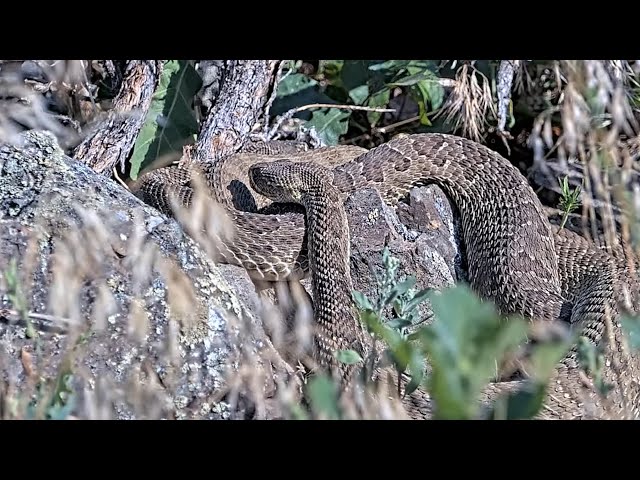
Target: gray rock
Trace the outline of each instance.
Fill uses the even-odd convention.
[[[351,232],[351,270],[355,288],[373,300],[379,296],[376,276],[380,277],[384,272],[382,253],[386,243],[391,254],[399,260],[397,275],[398,280],[403,280],[410,275],[416,277],[416,290],[428,288],[439,289],[452,285],[463,277],[463,257],[458,240],[457,230],[449,200],[436,185],[412,189],[407,203],[400,203],[395,208],[387,206],[375,189],[364,189],[351,195],[345,204]],[[432,313],[429,304],[425,301],[420,310],[422,320],[430,320]]]
[[[253,402],[229,400],[248,398],[256,388],[261,396],[273,391],[274,375],[284,379],[289,371],[278,359],[262,329],[249,298],[236,295],[240,284],[232,288],[198,245],[177,224],[141,202],[122,187],[63,155],[52,136],[44,133],[27,132],[23,146],[0,146],[0,271],[4,273],[0,285],[0,358],[4,388],[0,394],[17,407],[13,415],[24,416],[24,403],[37,397],[34,385],[42,378],[50,388],[68,361],[75,390],[79,393],[72,414],[80,418],[235,418],[255,414],[259,417],[278,416],[258,402],[245,412],[240,408]],[[17,275],[20,291],[16,294],[11,274]],[[229,383],[229,378],[244,380],[238,385]],[[22,303],[28,317],[19,315]],[[228,395],[238,389],[243,395]]]

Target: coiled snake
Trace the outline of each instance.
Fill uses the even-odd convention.
[[[321,149],[310,152],[287,152],[274,155],[249,153],[206,166],[203,177],[232,220],[236,231],[232,241],[221,239],[220,256],[225,262],[244,266],[253,278],[272,280],[301,277],[310,269],[315,279],[315,314],[319,327],[320,358],[328,364],[334,361],[329,352],[361,341],[351,308],[348,268],[348,225],[339,208],[325,211],[326,205],[317,198],[335,207],[351,192],[369,185],[378,189],[387,203],[394,204],[415,186],[436,184],[447,194],[460,214],[468,261],[468,281],[480,297],[492,300],[504,315],[519,314],[538,321],[565,322],[597,344],[602,343],[607,361],[603,374],[606,381],[615,385],[606,402],[600,401],[593,389],[586,387],[577,364],[575,347],[557,367],[549,387],[541,418],[610,418],[625,413],[637,416],[640,399],[638,356],[627,351],[618,320],[626,292],[637,292],[638,284],[625,263],[572,232],[551,226],[535,193],[517,169],[497,153],[484,146],[464,138],[442,134],[419,134],[397,137],[369,151],[351,147]],[[266,203],[259,195],[255,204],[250,204],[251,194],[245,190],[250,165],[280,160],[317,161],[329,169],[300,168],[283,161],[271,170],[262,167],[251,172],[281,172],[280,188],[297,184],[298,190],[271,190],[260,175],[252,177],[257,186],[274,198],[301,203],[307,210],[307,225],[303,210],[267,215],[257,212]],[[193,192],[188,183],[190,171],[159,173],[153,172],[140,180],[138,195],[168,213],[171,195],[188,206]],[[611,330],[605,339],[605,315],[611,314]],[[489,397],[503,390],[492,384],[485,393]],[[415,417],[429,416],[420,408],[410,414]],[[305,235],[307,228],[311,253],[309,257]],[[270,181],[277,182],[277,175],[269,175]],[[239,211],[249,205],[251,212]]]

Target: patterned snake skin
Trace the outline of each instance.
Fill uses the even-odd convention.
[[[315,314],[319,327],[320,358],[330,365],[329,351],[362,341],[351,311],[348,269],[348,230],[345,216],[334,208],[352,192],[371,185],[377,188],[387,203],[394,204],[416,185],[437,184],[448,195],[460,214],[468,260],[470,285],[481,297],[492,300],[504,315],[518,314],[543,322],[565,322],[596,344],[603,344],[605,356],[604,379],[615,385],[606,402],[597,397],[594,389],[586,387],[577,365],[575,346],[557,368],[549,388],[541,418],[618,418],[623,415],[638,415],[640,399],[638,357],[627,350],[618,321],[625,292],[637,293],[638,284],[625,262],[595,247],[581,237],[565,229],[559,230],[548,222],[538,199],[524,177],[508,161],[488,148],[467,139],[443,134],[416,134],[396,138],[369,151],[351,147],[336,147],[304,152],[287,150],[275,155],[251,152],[207,166],[203,177],[218,201],[224,205],[235,226],[235,235],[232,241],[221,239],[220,256],[225,262],[244,266],[253,278],[269,280],[300,278],[310,269],[320,281],[313,281],[318,295]],[[298,162],[316,161],[329,168],[329,172],[313,174],[332,188],[319,188],[333,207],[329,216],[312,208],[306,224],[304,210],[268,215],[256,212],[267,204],[266,199],[253,194],[257,201],[244,212],[251,195],[247,189],[249,167],[253,164],[287,159]],[[140,180],[139,196],[168,213],[170,194],[187,206],[191,200],[192,190],[188,183],[190,173],[185,170],[180,176],[175,172],[153,172]],[[483,397],[486,402],[512,386],[491,383]],[[289,200],[311,206],[299,189]],[[415,418],[428,417],[428,409],[418,408],[409,414]],[[604,337],[607,313],[611,315],[611,329]],[[419,403],[428,403],[428,396],[424,394]],[[308,227],[309,242],[304,238]]]

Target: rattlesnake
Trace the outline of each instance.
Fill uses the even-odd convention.
[[[613,314],[611,341],[603,342],[607,363],[604,370],[604,379],[617,387],[610,393],[611,403],[607,409],[598,401],[596,410],[590,409],[596,394],[580,381],[575,347],[558,367],[550,385],[542,418],[602,418],[627,412],[636,416],[640,402],[639,369],[637,355],[620,353],[625,348],[617,318],[626,287],[633,293],[637,288],[636,277],[632,277],[625,262],[599,249],[572,232],[552,226],[545,216],[540,202],[526,180],[512,164],[489,148],[464,138],[443,134],[416,134],[397,137],[369,151],[348,147],[343,155],[339,148],[297,153],[290,150],[275,156],[250,153],[234,158],[235,192],[243,191],[250,165],[258,162],[288,159],[297,161],[318,160],[333,168],[328,178],[343,200],[349,193],[366,186],[375,186],[389,204],[395,203],[413,187],[435,183],[448,195],[460,214],[468,261],[468,281],[480,297],[492,300],[503,315],[520,314],[539,321],[564,321],[598,345],[603,341],[606,311]],[[265,204],[264,199],[251,206],[252,212],[237,211],[232,198],[248,198],[229,195],[223,172],[228,168],[223,161],[205,167],[204,178],[218,200],[225,205],[235,227],[234,240],[221,239],[220,255],[223,261],[244,266],[253,278],[269,280],[301,278],[309,268],[304,212],[276,210],[277,215],[265,215],[258,212]],[[187,183],[190,173],[184,169],[180,182],[174,173],[161,174],[154,172],[139,182],[139,195],[148,202],[168,211],[170,194],[188,206],[193,192]],[[328,269],[345,250],[323,247],[332,244],[319,228],[308,235],[321,235],[316,260]],[[333,325],[326,338],[353,338],[354,323]],[[345,295],[344,286],[334,283],[327,295]],[[322,302],[315,312],[319,319],[333,312],[325,311]],[[344,229],[344,218],[339,215],[328,220],[342,223],[331,227]]]

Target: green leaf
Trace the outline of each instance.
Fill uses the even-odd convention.
[[[420,81],[417,85],[425,104],[430,104],[432,110],[436,110],[442,105],[444,98],[444,89],[435,76],[426,80]]]
[[[407,70],[411,73],[415,73],[417,71],[424,70],[435,71],[437,66],[437,62],[432,60],[411,60],[407,66]]]
[[[377,334],[382,328],[382,323],[379,317],[374,311],[370,310],[362,310],[360,313],[360,318],[361,322],[365,325],[370,332]]]
[[[346,133],[348,129],[348,121],[351,112],[330,108],[332,109],[315,110],[312,115],[312,119],[307,122],[307,125],[314,128],[322,140],[328,145],[337,145],[340,136]]]
[[[385,339],[389,347],[392,360],[398,371],[404,372],[412,359],[414,349],[411,343],[404,339],[395,330],[387,329],[385,333]]]
[[[361,356],[356,351],[348,349],[350,350],[338,350],[335,354],[336,359],[340,362],[349,365],[357,364],[363,360]]]
[[[577,355],[579,363],[586,372],[596,372],[598,368],[598,353],[596,345],[591,342],[588,338],[582,336],[578,339],[577,348]]]
[[[384,301],[385,305],[390,305],[399,297],[403,295],[411,288],[415,285],[416,281],[415,277],[409,276],[403,281],[396,284],[389,292]]]
[[[425,371],[424,364],[424,360],[419,350],[414,348],[411,353],[411,357],[409,363],[409,373],[411,379],[405,388],[405,396],[407,396],[414,392],[421,384],[424,378]]]
[[[400,86],[410,86],[418,84],[427,80],[431,80],[434,78],[434,74],[428,70],[406,76],[387,85],[395,87]]]
[[[431,122],[429,118],[428,117],[428,112],[425,105],[425,100],[421,97],[418,101],[419,110],[420,122],[423,125],[427,126],[431,126]]]
[[[362,105],[369,96],[369,87],[365,84],[354,88],[349,91],[349,97],[353,100],[354,104],[358,105]]]
[[[331,379],[324,375],[319,375],[314,377],[309,382],[308,387],[308,395],[312,410],[317,415],[323,415],[331,419],[340,419],[340,412],[338,404],[338,390],[335,384]]]
[[[344,65],[345,60],[320,60],[319,63],[318,71],[329,81],[332,83],[340,80],[340,73]]]
[[[640,317],[638,316],[623,315],[620,320],[623,330],[628,339],[630,347],[635,350],[640,349]]]
[[[384,341],[389,347],[392,350],[400,347],[401,343],[404,341],[401,335],[395,330],[385,325],[376,313],[370,310],[362,311],[360,315],[361,320],[369,330],[371,332]]]
[[[279,82],[276,99],[271,109],[271,115],[276,116],[280,115],[292,109],[311,104],[318,103],[336,103],[336,101],[321,91],[317,81],[301,73],[294,73],[285,77]],[[302,111],[297,113],[293,116],[308,121],[312,115],[310,111]]]
[[[427,288],[422,290],[415,294],[411,300],[409,301],[405,307],[405,311],[409,312],[413,310],[421,303],[427,300],[429,296],[434,290],[431,288]]]
[[[375,108],[386,108],[389,102],[390,98],[390,89],[387,87],[385,87],[381,90],[380,90],[369,97],[367,104],[368,107]],[[373,126],[378,122],[382,115],[382,112],[369,111],[371,112],[367,112],[367,117],[369,122]]]
[[[302,408],[299,404],[294,404],[289,407],[290,413],[293,419],[296,420],[309,420],[309,416],[307,414]]]
[[[352,297],[358,308],[362,310],[374,310],[374,308],[370,302],[366,295],[359,291],[354,290],[352,293]]]
[[[416,284],[416,280],[415,276],[408,276],[405,280],[399,283],[398,283],[397,287],[399,294],[397,295],[401,296],[403,295]]]
[[[518,318],[511,318],[506,321],[499,316],[493,304],[480,299],[463,284],[446,290],[439,295],[435,294],[430,297],[436,319],[432,324],[421,329],[419,337],[425,351],[429,355],[432,371],[429,380],[429,389],[438,407],[433,416],[440,418],[466,419],[474,417],[478,409],[477,397],[495,373],[495,365],[526,339],[527,333],[526,323]]]
[[[493,406],[488,415],[488,419],[499,420],[522,420],[531,419],[535,417],[543,406],[546,390],[546,384],[538,382],[526,385],[523,388],[514,392],[509,392],[495,401]]]
[[[409,319],[403,318],[395,318],[390,320],[386,323],[388,327],[396,330],[409,327],[411,325],[411,321]]]
[[[407,67],[411,61],[403,60],[390,60],[380,63],[375,63],[369,66],[369,69],[373,71],[390,70],[396,72],[402,69]]]
[[[586,337],[581,336],[577,343],[577,352],[579,364],[585,372],[593,376],[594,384],[599,392],[605,397],[614,386],[606,382],[603,376],[603,368],[605,365],[605,359],[602,350],[602,346],[597,346]]]
[[[201,78],[192,66],[185,60],[171,60],[165,62],[158,86],[152,98],[150,106],[134,147],[131,158],[131,178],[135,180],[141,169],[147,166],[160,156],[175,152],[180,152],[184,145],[193,139],[199,128],[192,106],[193,97],[201,87]]]
[[[427,71],[411,76],[414,77],[423,76],[411,88],[412,95],[416,100],[419,106],[421,124],[431,127],[431,122],[427,115],[442,105],[444,98],[444,88],[439,84],[438,77],[431,72]],[[427,108],[430,104],[431,108]]]
[[[53,404],[48,408],[47,413],[47,418],[51,420],[66,420],[74,409],[76,405],[76,396],[74,392],[66,399],[65,403],[57,403]]]
[[[318,85],[318,82],[301,73],[292,73],[281,80],[278,85],[277,98],[283,97],[296,94],[307,89]]]

